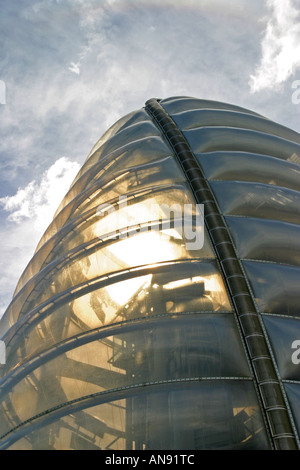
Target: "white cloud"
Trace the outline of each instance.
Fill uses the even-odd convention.
[[[79,65],[81,64],[77,63],[71,62],[69,67],[68,68],[71,72],[77,74],[75,75],[79,75],[80,73],[80,67]]]
[[[272,88],[277,88],[287,80],[300,66],[300,11],[295,6],[292,0],[267,0],[267,5],[272,11],[271,17],[268,19],[264,36],[261,43],[262,53],[261,62],[257,68],[255,74],[251,75],[249,83],[252,93],[265,89]]]
[[[26,266],[32,256],[39,241],[42,235],[49,224],[56,210],[70,186],[80,167],[78,163],[71,161],[65,157],[61,157],[42,175],[40,181],[31,181],[26,187],[18,189],[15,195],[11,196],[7,196],[0,199],[0,204],[9,214],[6,222],[0,226],[1,249],[0,266],[0,319],[11,299],[17,282]]]
[[[18,224],[22,223],[26,219],[30,219],[35,231],[42,233],[48,226],[54,213],[71,184],[80,167],[78,163],[70,161],[66,157],[62,157],[55,162],[42,176],[40,182],[32,181],[24,188],[19,188],[16,194],[12,196],[7,196],[0,199],[0,203],[3,207],[5,211],[9,212],[8,221]]]

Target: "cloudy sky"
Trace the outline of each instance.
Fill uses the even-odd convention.
[[[228,102],[251,109],[295,130],[300,132],[300,0],[8,0],[0,0],[0,228],[0,317],[10,301],[18,279],[30,259],[39,240],[64,194],[92,147],[105,130],[119,118],[131,111],[141,108],[150,97],[164,98],[177,95],[186,95]]]

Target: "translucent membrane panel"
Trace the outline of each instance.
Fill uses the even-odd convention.
[[[173,118],[177,125],[182,130],[186,130],[204,127],[216,126],[237,128],[241,128],[263,132],[279,136],[283,138],[293,140],[300,144],[300,139],[299,134],[291,130],[262,117],[254,116],[246,112],[241,112],[230,110],[203,109],[199,110],[191,110],[176,114]]]
[[[207,238],[204,238],[203,215],[191,201],[192,197],[185,186],[180,186],[176,189],[167,187],[163,190],[159,188],[143,194],[132,194],[130,200],[117,198],[114,204],[97,205],[90,215],[77,220],[71,226],[63,239],[57,244],[47,259],[47,264],[56,259],[56,264],[49,265],[46,271],[36,276],[45,278],[45,282],[49,283],[50,270],[62,270],[62,266],[71,262],[77,264],[76,258],[87,256],[86,261],[79,261],[89,268],[92,261],[87,258],[95,256],[95,252],[101,251],[100,258],[106,257],[104,264],[98,263],[94,264],[93,272],[95,276],[126,267],[137,265],[187,257],[214,257]],[[123,256],[128,260],[125,264],[116,259]],[[119,256],[115,252],[124,249],[128,250]],[[171,238],[168,244],[166,237]],[[81,275],[81,283],[85,280]],[[137,243],[136,250],[132,248]],[[112,247],[107,247],[110,242]],[[134,241],[129,241],[134,237]],[[88,274],[87,279],[91,279]]]
[[[109,334],[105,329],[96,334],[77,338],[64,345],[57,345],[55,353],[49,354],[50,361],[46,354],[35,360],[33,364],[24,364],[18,376],[17,370],[14,377],[15,386],[11,384],[9,398],[5,396],[5,388],[3,399],[10,410],[14,410],[16,423],[24,421],[37,414],[63,403],[92,394],[134,385],[153,383],[158,381],[208,377],[249,377],[250,373],[244,350],[242,346],[234,317],[229,314],[203,314],[195,316],[179,316],[127,325],[115,329]],[[2,434],[8,430],[6,426],[0,430]],[[37,390],[32,384],[38,384]],[[4,425],[6,419],[0,420]],[[27,376],[23,378],[27,368]]]
[[[124,172],[130,168],[138,166],[170,155],[170,149],[157,137],[143,138],[137,142],[130,142],[122,148],[103,156],[103,158],[99,163],[98,159],[89,169],[82,168],[82,175],[79,175],[77,180],[73,185],[63,200],[57,211],[55,217],[38,244],[37,250],[52,236],[59,230],[73,211],[82,201],[82,192],[93,183],[103,177],[108,181],[115,174],[119,172]],[[147,145],[147,151],[143,148]],[[151,150],[151,156],[147,159],[149,155]],[[176,165],[174,160],[174,167]]]
[[[227,110],[241,112],[256,116],[263,117],[256,113],[247,109],[227,103],[220,102],[216,101],[206,100],[200,100],[196,98],[188,97],[173,97],[161,100],[160,104],[164,107],[168,114],[172,115],[176,115],[186,111],[205,109],[212,110]]]
[[[137,141],[146,137],[161,136],[160,132],[156,126],[150,120],[137,123],[127,127],[120,131],[105,142],[100,146],[99,151],[95,151],[86,161],[77,177],[79,177],[84,172],[92,165],[98,161],[103,157],[125,146],[125,145],[134,141]]]
[[[84,248],[72,258],[67,257],[58,265],[49,265],[50,271],[43,277],[41,273],[41,279],[26,301],[23,312],[27,312],[41,303],[54,296],[73,287],[97,278],[106,274],[125,270],[134,266],[151,265],[172,260],[201,258],[209,257],[202,248],[194,248],[198,243],[191,242],[191,248],[187,249],[187,242],[185,235],[181,235],[175,228],[158,231],[133,233],[131,237],[122,239],[109,244],[99,242],[90,249]],[[194,233],[197,227],[189,227],[189,231]]]
[[[0,325],[0,331],[6,331],[8,327],[14,323],[18,317],[21,311],[28,311],[28,303],[33,299],[37,298],[40,292],[39,283],[49,279],[52,271],[62,270],[65,265],[71,262],[71,259],[81,258],[83,256],[91,254],[91,250],[104,250],[104,257],[108,259],[111,253],[107,250],[107,245],[114,242],[116,236],[114,232],[104,237],[106,241],[102,241],[96,236],[95,231],[98,226],[102,227],[99,216],[95,213],[87,220],[83,219],[80,232],[76,224],[72,229],[64,231],[66,234],[62,242],[52,246],[52,251],[47,259],[48,265],[34,277],[28,281],[24,287],[14,298],[5,315],[1,320]],[[141,259],[136,261],[139,263],[145,261],[145,256],[148,256],[148,261],[151,254],[147,250],[143,249],[143,243],[145,243],[147,248],[151,248],[153,254],[151,260],[164,258],[161,253],[157,259],[158,253],[157,249],[164,248],[161,244],[157,244],[162,235],[166,241],[166,235],[170,236],[171,244],[177,243],[178,246],[177,253],[183,249],[181,245],[185,243],[185,239],[182,226],[179,227],[180,220],[179,219],[177,231],[174,224],[171,229],[171,220],[160,227],[164,229],[164,234],[158,231],[159,225],[153,225],[147,236],[148,226],[148,221],[141,227],[140,236],[139,251],[136,252],[136,257],[141,255]],[[189,221],[185,221],[184,228],[190,238],[190,240],[186,248],[192,252],[187,257],[195,256],[199,256],[199,250],[201,258],[213,258],[214,256],[206,230],[202,233],[201,228],[192,225],[188,225]],[[140,225],[132,227],[129,235],[137,236]],[[202,242],[202,236],[204,237],[203,246],[200,250],[195,249],[197,243]],[[120,241],[124,242],[127,232],[127,228],[120,236]],[[99,275],[103,274],[103,267],[99,266]],[[112,259],[112,267],[116,266],[115,259]],[[166,212],[161,212],[162,217],[166,217]],[[141,204],[139,210],[143,212],[143,204]],[[168,196],[172,196],[172,192],[168,190]],[[129,247],[132,242],[128,241],[126,246]],[[54,264],[50,264],[52,259],[56,260]],[[72,254],[67,252],[73,248]],[[57,259],[60,255],[61,259]],[[165,254],[167,257],[168,251]],[[163,204],[161,207],[163,211]]]
[[[133,143],[128,149],[117,156],[111,154],[103,167],[102,162],[96,165],[99,171],[99,175],[94,167],[77,182],[66,196],[60,208],[57,212],[57,216],[49,226],[39,243],[34,256],[26,268],[19,281],[15,293],[17,293],[26,283],[26,282],[38,272],[50,251],[60,238],[60,234],[57,234],[77,207],[83,200],[81,193],[85,187],[91,184],[91,181],[101,177],[105,172],[105,178],[108,179],[110,174],[138,165],[156,160],[169,156],[169,150],[162,140],[158,138],[140,140],[133,149]],[[97,172],[95,177],[94,170]]]
[[[283,379],[292,380],[300,380],[300,319],[291,318],[267,315],[263,315],[263,321],[273,350],[280,375]]]
[[[251,381],[226,381],[221,380],[198,383],[170,384],[130,391],[125,398],[121,397],[110,402],[95,404],[89,403],[89,408],[83,403],[69,414],[49,423],[53,416],[44,416],[44,425],[33,431],[28,427],[26,439],[22,437],[22,429],[4,443],[11,449],[53,449],[62,450],[66,449],[83,450],[99,449],[120,450],[176,450],[180,449],[191,450],[269,450],[270,446],[265,430],[254,387]]]
[[[291,224],[283,222],[265,219],[259,219],[248,217],[240,217],[228,216],[225,218],[229,228],[240,258],[246,258],[269,261],[300,266],[300,225]]]
[[[208,237],[201,225],[203,218],[196,210],[195,204],[191,204],[192,197],[185,186],[180,186],[175,189],[166,187],[163,192],[160,188],[142,196],[136,194],[131,196],[131,200],[123,201],[120,205],[118,198],[116,206],[105,206],[107,210],[96,212],[100,205],[92,211],[89,217],[83,217],[80,224],[79,219],[67,227],[61,235],[62,241],[51,244],[52,250],[46,259],[48,266],[27,283],[25,288],[15,298],[7,313],[10,317],[10,322],[17,318],[21,307],[23,312],[36,306],[41,293],[47,288],[47,297],[43,296],[44,301],[50,295],[55,295],[63,290],[95,277],[130,266],[158,262],[187,257],[214,258]],[[118,260],[118,251],[127,260]],[[159,218],[164,222],[159,232]],[[171,220],[173,216],[177,217],[177,221]],[[133,242],[130,237],[135,237]],[[54,264],[48,264],[55,260]],[[121,253],[123,248],[127,249]],[[184,220],[182,226],[182,216]],[[117,233],[121,229],[122,233]]]
[[[73,219],[83,212],[95,206],[108,201],[114,198],[147,188],[154,188],[159,185],[175,184],[184,181],[184,177],[173,157],[167,157],[157,162],[152,162],[130,168],[126,171],[118,172],[112,175],[106,176],[96,182],[84,191],[81,195],[81,202],[69,216],[69,220]]]
[[[92,286],[79,289],[75,298],[73,294],[61,300],[57,299],[41,310],[36,310],[26,317],[26,323],[7,344],[5,373],[7,373],[21,361],[27,361],[29,357],[45,350],[62,341],[93,329],[138,319],[159,316],[201,312],[231,312],[231,306],[221,276],[215,262],[198,262],[180,263],[134,271],[120,276],[121,280],[117,283],[115,278],[98,281],[104,287],[96,288]]]
[[[167,158],[156,165],[145,165],[146,168],[139,168],[117,175],[108,181],[101,180],[89,189],[82,193],[78,199],[77,204],[74,204],[72,212],[68,216],[68,220],[64,220],[65,226],[56,236],[55,250],[52,251],[50,259],[54,258],[53,253],[60,249],[59,242],[63,239],[72,237],[77,231],[77,238],[81,234],[81,243],[90,240],[94,237],[92,232],[87,235],[88,238],[84,237],[82,232],[85,228],[81,227],[93,223],[92,216],[103,217],[101,211],[103,204],[108,203],[106,212],[110,213],[120,209],[120,202],[123,212],[128,199],[128,206],[131,206],[139,200],[143,201],[141,204],[145,206],[145,215],[150,213],[146,205],[162,203],[172,205],[176,202],[182,204],[192,201],[192,197],[189,193],[188,188],[183,184],[176,189],[176,183],[182,181],[182,174],[170,156],[170,159]],[[113,226],[103,230],[102,234],[108,233],[115,229]],[[161,186],[161,191],[164,191],[164,195],[157,194]],[[63,218],[64,210],[59,214],[58,218]],[[93,208],[97,214],[90,212]],[[170,186],[172,180],[174,187]],[[148,197],[150,202],[145,202]],[[186,190],[189,196],[184,194]],[[174,202],[170,199],[174,196]],[[145,191],[148,187],[149,191]],[[66,251],[66,247],[62,247]],[[123,197],[122,201],[119,200]]]
[[[296,190],[300,190],[300,166],[294,163],[280,160],[280,159],[258,154],[253,154],[245,152],[212,152],[200,154],[196,156],[202,168],[207,179],[214,180],[246,181],[250,182],[265,183],[271,185],[280,186]]]
[[[261,312],[300,316],[299,296],[300,274],[300,269],[295,267],[285,265],[261,262],[243,261],[244,266],[252,287],[256,301]]]
[[[56,215],[87,187],[104,176],[108,178],[113,174],[130,168],[161,159],[170,155],[170,149],[162,139],[156,135],[152,137],[146,137],[142,138],[137,141],[130,142],[118,149],[108,154],[102,155],[101,160],[96,162],[87,168],[83,167],[80,171],[80,173],[63,200],[56,213]]]
[[[127,269],[133,266],[145,265],[180,259],[197,258],[201,258],[201,250],[188,252],[185,248],[185,243],[183,239],[176,236],[176,232],[172,230],[168,233],[160,232],[142,233],[106,246],[97,248],[82,254],[81,258],[77,258],[70,262],[60,266],[46,278],[41,281],[31,296],[31,300],[26,307],[26,312],[48,299],[64,291],[108,273],[116,272]]]
[[[237,215],[262,218],[267,219],[280,220],[290,223],[299,224],[300,218],[300,192],[280,187],[262,184],[238,182],[222,182],[212,181],[211,186],[217,198],[221,211],[226,215]]]
[[[141,109],[132,112],[128,114],[120,119],[107,130],[101,137],[94,146],[88,155],[87,160],[93,154],[108,140],[114,135],[118,133],[118,132],[126,127],[139,123],[139,122],[150,121],[149,115],[147,114],[145,110]]]
[[[81,218],[74,221],[74,224],[69,226],[69,230],[56,245],[46,260],[46,264],[58,257],[79,246],[95,239],[101,239],[105,240],[108,236],[113,237],[127,238],[126,229],[130,233],[135,230],[148,229],[153,231],[159,229],[159,219],[166,222],[170,221],[170,227],[173,226],[182,240],[182,234],[186,224],[186,228],[194,222],[189,222],[188,218],[194,216],[199,219],[201,214],[197,212],[196,205],[192,202],[192,198],[187,187],[183,185],[175,187],[167,186],[164,188],[160,187],[155,190],[140,193],[136,193],[123,197],[114,199],[103,203],[103,199],[100,195],[94,202],[94,211],[84,214]],[[202,233],[201,221],[199,220],[199,234]]]
[[[161,138],[157,136],[147,137],[131,142],[117,150],[104,156],[103,157],[100,162],[96,162],[83,176],[78,183],[82,184],[84,182],[83,188],[91,185],[95,181],[99,179],[103,174],[108,178],[115,173],[122,172],[131,168],[157,161],[170,156],[171,150]],[[77,183],[73,186],[78,190]],[[174,160],[174,166],[176,163],[175,158]]]
[[[292,410],[295,423],[298,433],[300,433],[300,415],[299,411],[300,399],[300,383],[285,383],[284,385],[287,396]]]
[[[226,151],[243,151],[269,155],[275,157],[282,159],[287,160],[294,154],[299,155],[300,149],[300,145],[288,140],[275,136],[271,136],[262,132],[241,129],[221,127],[205,127],[203,128],[184,131],[182,132],[195,153],[205,152]]]

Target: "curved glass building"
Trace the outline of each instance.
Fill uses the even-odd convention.
[[[124,117],[108,130],[91,151],[19,281],[13,299],[1,321],[1,338],[6,348],[6,364],[1,367],[0,393],[1,397],[0,449],[156,449],[207,449],[254,450],[299,449],[300,411],[300,135],[247,109],[222,103],[186,97],[176,97],[163,100],[150,99],[143,108]]]

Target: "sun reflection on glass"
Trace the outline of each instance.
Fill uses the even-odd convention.
[[[119,241],[109,247],[109,251],[116,257],[125,263],[131,266],[135,266],[147,264],[151,264],[178,258],[179,251],[181,251],[179,247],[170,241],[170,236],[172,233],[172,228],[167,234],[160,232],[148,232]],[[176,234],[174,230],[174,237]]]

